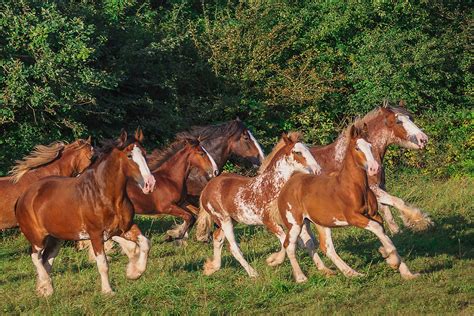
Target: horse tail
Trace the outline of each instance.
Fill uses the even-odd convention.
[[[281,218],[281,217],[278,206],[278,199],[275,199],[269,203],[269,213],[270,219],[274,221],[277,224],[284,226],[284,224]]]
[[[196,223],[196,239],[199,241],[204,242],[208,242],[210,238],[210,235],[211,227],[213,223],[211,216],[204,208],[202,204],[201,199],[199,203],[200,207]]]

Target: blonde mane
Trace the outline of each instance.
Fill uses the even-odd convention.
[[[22,176],[33,169],[38,168],[49,163],[50,163],[60,157],[62,152],[65,148],[69,149],[73,149],[81,147],[85,145],[83,142],[77,141],[69,145],[63,142],[56,141],[46,146],[44,145],[37,145],[32,152],[21,160],[17,160],[15,166],[9,171],[9,175],[10,175],[14,183],[18,182]]]
[[[283,138],[284,137],[282,137],[272,150],[272,152],[266,156],[260,167],[259,166],[258,174],[262,174],[268,167],[277,153],[278,153],[280,149],[284,147],[286,144]],[[301,133],[297,132],[289,132],[287,137],[293,142],[295,143],[299,141],[302,137]]]

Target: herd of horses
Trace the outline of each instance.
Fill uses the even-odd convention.
[[[129,259],[126,274],[129,279],[138,279],[146,269],[150,243],[134,222],[134,214],[167,214],[179,217],[184,222],[166,233],[169,240],[186,238],[196,222],[196,240],[209,241],[212,228],[213,256],[204,263],[204,274],[209,275],[220,269],[222,246],[227,238],[230,251],[252,278],[259,275],[245,259],[234,235],[233,224],[264,225],[281,242],[281,249],[267,257],[267,263],[272,266],[280,265],[288,255],[296,282],[307,281],[296,259],[295,252],[298,244],[305,248],[319,270],[328,275],[336,273],[323,263],[317,252],[317,241],[311,229],[311,222],[316,227],[321,250],[346,277],[362,275],[346,264],[336,253],[331,236],[331,228],[353,226],[372,231],[382,243],[379,251],[391,267],[398,270],[404,279],[416,277],[402,260],[384,229],[384,221],[393,235],[400,230],[392,215],[390,206],[397,208],[404,224],[414,230],[422,230],[433,224],[428,216],[418,209],[408,205],[401,199],[386,192],[383,159],[388,146],[394,144],[411,149],[423,149],[429,139],[414,122],[411,115],[402,105],[394,106],[385,103],[350,124],[333,143],[325,146],[309,147],[301,141],[301,134],[297,132],[284,133],[269,155],[265,156],[258,142],[243,122],[238,119],[217,125],[195,127],[178,134],[170,146],[147,155],[143,145],[143,133],[139,128],[132,136],[123,131],[117,139],[103,141],[98,149],[92,146],[91,141],[79,139],[70,144],[56,142],[46,146],[38,145],[30,155],[17,162],[8,176],[0,179],[0,230],[18,226],[31,245],[31,258],[37,273],[37,294],[47,297],[54,292],[50,275],[54,260],[64,240],[87,241],[100,273],[102,293],[113,293],[109,281],[106,243],[117,242]],[[252,177],[220,171],[231,156],[243,157],[259,168],[257,175]]]

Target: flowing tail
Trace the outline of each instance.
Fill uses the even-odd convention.
[[[403,222],[406,227],[413,231],[423,231],[435,225],[429,216],[429,215],[417,208],[412,206],[407,206],[407,207],[399,209],[399,213],[401,218]]]
[[[200,207],[199,212],[196,223],[196,239],[199,241],[204,242],[208,242],[210,239],[210,233],[213,222],[211,217],[209,213],[205,210],[200,200]]]

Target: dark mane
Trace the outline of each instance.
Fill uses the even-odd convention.
[[[216,125],[202,126],[193,126],[187,131],[176,134],[176,139],[180,140],[188,138],[198,138],[203,141],[206,140],[226,136],[224,137],[229,137],[234,135],[239,134],[246,128],[243,122],[238,119]]]
[[[118,139],[110,139],[102,140],[101,142],[101,146],[99,147],[95,147],[94,150],[94,154],[92,158],[92,160],[93,164],[94,164],[101,160],[107,155],[111,153],[114,148],[121,150],[125,148],[132,143],[136,141],[136,139],[132,136],[127,138],[127,140],[123,143]]]
[[[179,151],[185,147],[187,139],[180,140],[176,140],[166,148],[161,150],[157,149],[153,150],[153,151],[147,158],[147,162],[150,170],[153,172],[161,166],[165,162]]]

